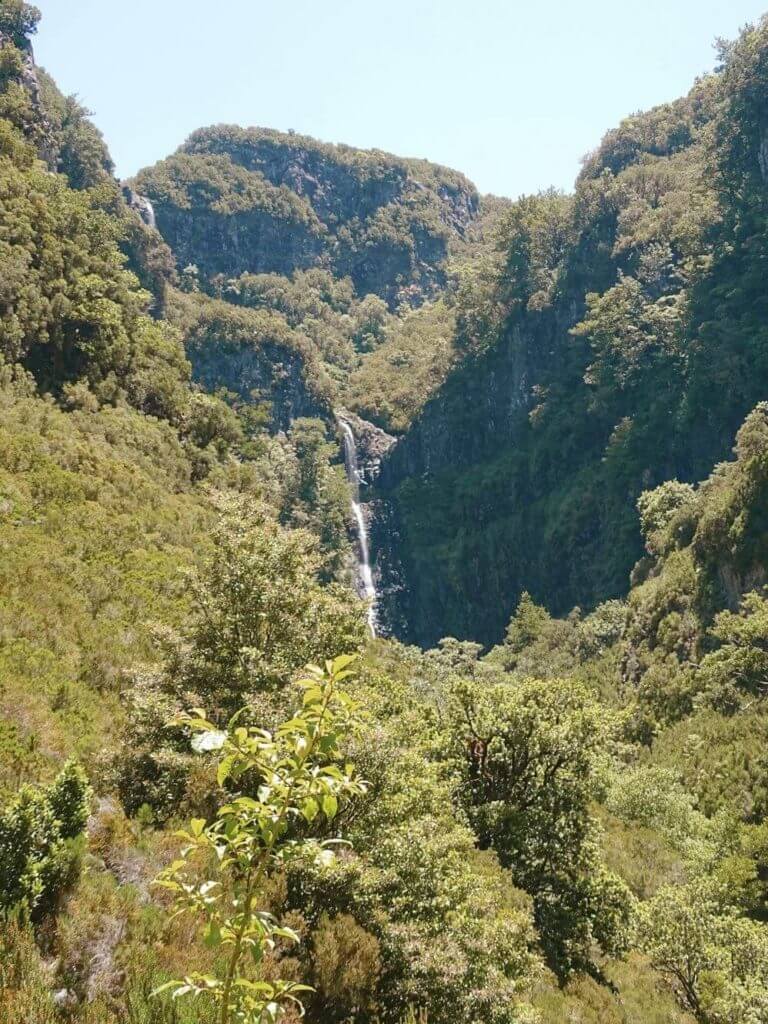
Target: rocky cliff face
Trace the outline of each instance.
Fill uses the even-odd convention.
[[[285,186],[309,203],[323,223],[349,220],[354,215],[364,219],[377,209],[395,200],[402,192],[407,173],[406,168],[399,163],[383,164],[366,173],[361,162],[366,154],[348,147],[326,146],[308,137],[265,129],[249,129],[236,126],[218,126],[197,130],[182,147],[183,152],[195,155],[215,155],[227,157],[237,165],[259,174],[276,187]]]
[[[232,344],[224,341],[200,346],[187,346],[187,354],[190,360],[194,379],[208,391],[215,392],[224,389],[245,401],[257,400],[268,404],[271,429],[276,430],[287,430],[294,419],[301,417],[330,417],[331,409],[328,398],[313,388],[308,380],[305,362],[300,353],[275,343],[267,343],[257,347],[239,343]]]
[[[372,533],[373,556],[381,578],[381,615],[401,638],[428,646],[446,634],[492,641],[502,633],[517,594],[524,587],[542,587],[552,563],[539,540],[532,546],[535,499],[525,459],[531,443],[530,413],[536,401],[535,386],[545,377],[548,364],[565,361],[570,329],[582,308],[567,301],[556,308],[512,326],[494,347],[460,365],[402,438],[385,454],[377,480]]]
[[[16,69],[8,68],[5,73],[11,73],[26,94],[29,106],[27,111],[21,111],[21,121],[20,126],[36,148],[40,159],[52,170],[58,169],[59,146],[55,138],[53,126],[43,101],[39,70],[35,61],[33,49],[29,38],[23,36],[15,37],[9,33],[3,33],[0,29],[0,49],[7,47],[7,54],[17,56],[18,64]]]
[[[323,144],[306,137],[267,130],[220,126],[195,132],[177,154],[137,175],[136,189],[152,201],[161,232],[177,254],[180,269],[189,262],[197,266],[204,277],[265,272],[287,273],[317,265],[352,279],[359,295],[375,293],[393,305],[403,300],[416,304],[435,294],[445,284],[445,264],[451,250],[478,216],[479,198],[474,187],[463,175],[424,161],[403,160],[384,153]]]
[[[363,486],[370,486],[376,481],[380,474],[383,461],[391,451],[396,439],[390,434],[370,422],[343,408],[336,409],[337,415],[347,422],[352,429],[356,443],[358,463],[362,478],[360,482]]]
[[[174,251],[179,270],[190,264],[197,266],[204,279],[220,274],[233,277],[243,273],[274,272],[284,274],[318,264],[324,249],[323,228],[307,203],[287,189],[273,187],[260,175],[234,164],[225,156],[191,156],[183,153],[175,155],[154,168],[140,173],[137,179],[137,190],[151,200],[160,232]]]
[[[702,212],[715,205],[706,175],[708,135],[701,130],[714,108],[704,85],[682,101],[630,119],[608,137],[586,165],[572,198],[550,193],[521,200],[512,209],[504,227],[502,252],[486,294],[458,314],[464,354],[438,391],[383,462],[376,489],[381,508],[373,527],[373,551],[382,566],[396,565],[393,587],[382,586],[384,615],[407,624],[403,638],[429,647],[445,635],[497,643],[523,590],[559,615],[578,605],[587,608],[626,591],[629,572],[643,551],[635,502],[643,491],[671,478],[700,480],[733,441],[733,414],[743,417],[762,393],[757,374],[745,372],[743,394],[721,411],[691,395],[711,378],[714,351],[696,363],[689,358],[703,332],[693,332],[683,358],[691,252],[705,265],[711,240],[706,214],[689,235],[691,202]],[[705,294],[699,279],[692,296]]]
[[[391,490],[407,477],[428,477],[448,469],[470,466],[497,454],[501,447],[513,443],[524,425],[533,400],[532,385],[541,377],[542,361],[567,334],[576,314],[560,311],[521,327],[517,324],[491,349],[478,357],[468,359],[449,378],[436,397],[430,401],[408,431],[388,453],[382,464],[379,483],[384,490]]]
[[[286,275],[318,264],[323,246],[316,232],[298,219],[272,215],[269,211],[257,208],[225,216],[214,212],[206,213],[175,208],[160,202],[157,217],[158,227],[176,255],[178,268],[182,270],[187,266],[201,266],[201,253],[205,252],[204,266],[209,273],[236,277],[243,273],[277,273]]]
[[[197,381],[207,388],[223,388],[247,400],[253,394],[271,403],[273,428],[284,429],[296,416],[330,415],[334,389],[322,361],[328,357],[336,384],[355,353],[345,335],[337,347],[351,349],[337,366],[334,345],[313,349],[313,330],[302,333],[300,323],[261,322],[253,313],[211,297],[237,294],[240,275],[289,275],[315,267],[352,281],[340,282],[356,299],[374,293],[394,307],[402,303],[417,306],[445,286],[447,259],[479,218],[479,198],[473,185],[460,174],[424,161],[403,160],[384,153],[323,144],[309,138],[266,130],[221,126],[197,131],[175,155],[142,172],[124,189],[148,204],[160,234],[173,251],[183,287],[198,297],[178,301],[195,304],[177,317]],[[306,316],[317,315],[309,303]]]
[[[168,309],[168,317],[180,330],[191,365],[194,379],[208,391],[236,396],[240,403],[255,403],[265,406],[272,430],[286,430],[297,417],[332,417],[333,388],[310,340],[291,328],[282,316],[271,311],[242,308],[197,292],[186,294],[177,291],[172,294]]]

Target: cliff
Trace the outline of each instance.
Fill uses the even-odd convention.
[[[668,479],[699,480],[727,455],[740,422],[768,393],[768,350],[763,315],[767,302],[760,269],[765,255],[766,200],[761,161],[760,103],[766,99],[758,52],[744,50],[724,74],[700,81],[688,97],[624,121],[586,162],[572,197],[549,193],[519,200],[504,223],[495,260],[486,267],[484,290],[475,286],[458,296],[457,365],[383,462],[377,491],[386,508],[373,532],[373,552],[383,566],[397,554],[406,588],[394,587],[399,604],[390,617],[407,622],[405,638],[429,647],[443,635],[497,642],[523,590],[559,614],[625,593],[630,570],[643,551],[635,506],[642,492]]]
[[[160,231],[177,254],[179,269],[192,262],[204,277],[266,272],[286,274],[311,267],[325,267],[338,276],[350,276],[358,294],[375,293],[392,305],[404,299],[416,305],[444,286],[446,259],[478,215],[479,197],[473,185],[458,173],[424,161],[401,159],[379,151],[325,144],[304,136],[265,129],[221,125],[196,131],[175,155],[139,173],[134,187],[153,202]]]
[[[311,340],[289,325],[284,317],[270,310],[242,308],[198,293],[188,294],[173,292],[168,308],[168,315],[181,332],[194,379],[207,391],[225,395],[230,402],[259,405],[272,431],[287,430],[294,419],[301,417],[331,418],[334,390]]]

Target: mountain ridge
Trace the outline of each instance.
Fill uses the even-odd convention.
[[[40,13],[19,0],[0,0],[0,920],[0,1024],[295,1024],[562,1024],[768,1024],[768,401],[768,198],[765,187],[768,19],[723,49],[722,70],[682,100],[626,120],[588,161],[572,196],[552,191],[510,202],[473,197],[464,179],[419,163],[419,189],[406,161],[248,129],[203,129],[185,151],[146,171],[151,199],[114,179],[107,148],[83,109],[34,66],[30,42]]]

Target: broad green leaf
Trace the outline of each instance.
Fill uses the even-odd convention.
[[[340,671],[346,668],[356,660],[358,656],[355,654],[344,654],[336,657],[331,664],[331,669],[335,675]]]
[[[236,754],[229,754],[222,759],[219,764],[217,770],[217,782],[219,786],[223,786],[226,781],[230,776],[234,762],[236,758]]]
[[[312,822],[319,812],[319,806],[317,801],[313,797],[308,797],[303,803],[300,811],[307,822]]]
[[[252,981],[241,976],[234,981],[234,985],[245,988],[251,991],[262,993],[267,997],[271,999],[275,992],[275,987],[270,983],[263,981]]]
[[[221,931],[217,921],[211,920],[208,924],[204,932],[204,942],[209,948],[213,948],[221,944]]]

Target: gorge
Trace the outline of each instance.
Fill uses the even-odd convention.
[[[732,248],[745,223],[714,214],[716,189],[749,188],[745,209],[762,200],[759,141],[742,167],[712,142],[720,114],[720,81],[713,76],[698,83],[687,97],[627,120],[588,158],[571,197],[550,191],[512,203],[478,195],[472,184],[452,170],[372,152],[366,153],[268,130],[218,126],[197,131],[174,156],[140,173],[131,187],[153,204],[160,232],[172,248],[187,298],[173,298],[196,377],[204,386],[269,403],[273,425],[286,430],[297,417],[318,415],[333,429],[333,407],[340,404],[397,435],[371,487],[369,542],[381,586],[380,617],[394,635],[427,648],[445,635],[492,644],[499,640],[523,590],[558,613],[621,596],[643,548],[635,507],[641,492],[670,478],[695,482],[727,455],[739,424],[764,393],[764,352],[732,303],[707,284],[712,275],[736,273],[747,288],[760,254]],[[734,360],[731,401],[712,385],[712,360],[722,345]],[[765,300],[755,279],[750,314],[757,318]],[[629,349],[614,344],[623,330],[633,336]]]
[[[463,174],[434,163],[263,128],[221,124],[197,129],[171,155],[119,182],[105,141],[82,105],[36,65],[31,43],[41,13],[21,0],[0,0],[0,1024],[659,1024],[768,1024],[768,190],[766,186],[768,19],[747,26],[685,97],[624,118],[586,158],[572,192],[546,190],[514,201],[480,193]],[[226,62],[209,23],[188,22],[210,42],[201,78]],[[426,131],[436,110],[421,106]]]

